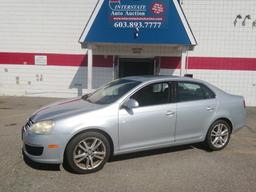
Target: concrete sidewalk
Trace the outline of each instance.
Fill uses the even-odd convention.
[[[32,113],[41,106],[57,100],[52,98],[10,97],[0,97],[0,191],[24,191],[29,192],[42,191],[46,192],[61,191],[84,191],[109,191],[113,192],[132,191],[150,191],[154,192],[167,191],[189,191],[206,192],[217,191],[226,192],[256,191],[256,108],[247,108],[247,118],[246,127],[232,136],[230,143],[224,150],[217,152],[208,152],[199,145],[189,145],[133,154],[119,156],[114,158],[111,162],[107,163],[103,170],[93,174],[85,175],[74,175],[65,170],[62,166],[54,165],[46,165],[33,163],[28,160],[24,161],[21,151],[22,144],[21,139],[21,127]]]

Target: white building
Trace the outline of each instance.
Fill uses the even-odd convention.
[[[80,95],[98,87],[115,78],[137,74],[164,74],[174,75],[193,74],[194,78],[203,79],[215,85],[232,94],[243,95],[248,106],[256,106],[256,0],[125,0],[23,0],[0,0],[0,95],[11,95],[69,97]]]

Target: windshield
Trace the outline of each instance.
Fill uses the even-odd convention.
[[[105,86],[97,90],[91,94],[90,95],[86,95],[82,97],[83,99],[88,101],[92,103],[101,104],[109,104],[114,102],[124,95],[126,93],[141,83],[142,82],[132,80],[122,79],[118,79],[111,82]]]

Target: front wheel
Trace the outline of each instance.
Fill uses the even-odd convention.
[[[231,128],[227,122],[223,120],[218,120],[212,124],[208,131],[205,143],[206,143],[209,148],[210,149],[214,151],[222,150],[222,149],[226,147],[229,142],[231,133]]]
[[[65,154],[65,158],[66,162],[73,172],[83,174],[95,172],[101,169],[107,161],[109,159],[110,153],[110,145],[107,139],[104,135],[97,132],[85,132],[76,136],[71,140],[66,149]]]

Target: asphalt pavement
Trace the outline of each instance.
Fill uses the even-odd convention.
[[[64,192],[82,192],[91,191],[114,192],[142,192],[146,191],[159,192],[181,192],[186,191],[190,192],[194,191],[199,192],[214,192],[218,191],[225,192],[256,192],[256,108],[247,108],[247,117],[246,126],[240,131],[232,136],[229,144],[224,150],[217,152],[210,152],[206,150],[200,145],[196,144],[137,153],[114,157],[102,170],[96,173],[85,175],[79,175],[73,174],[66,170],[64,166],[38,164],[23,158],[22,152],[21,129],[27,118],[37,109],[43,105],[59,100],[55,98],[11,97],[0,97],[0,192],[34,192],[38,191],[49,192],[59,191]]]

